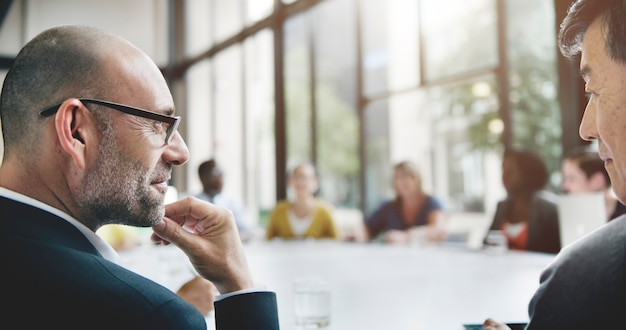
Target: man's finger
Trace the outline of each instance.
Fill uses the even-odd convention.
[[[162,239],[166,241],[174,244],[184,250],[184,248],[187,244],[188,240],[186,235],[191,235],[182,227],[174,221],[168,218],[164,218],[159,222],[152,227],[155,234]]]

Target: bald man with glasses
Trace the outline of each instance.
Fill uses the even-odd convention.
[[[190,158],[187,146],[176,129],[181,118],[176,116],[172,96],[160,70],[146,54],[125,40],[97,29],[81,26],[61,26],[44,31],[28,43],[20,52],[5,79],[0,97],[0,112],[4,142],[4,157],[0,172],[0,254],[2,295],[7,303],[0,312],[4,323],[30,329],[58,328],[63,329],[206,329],[207,325],[202,314],[193,306],[166,288],[116,264],[117,253],[94,233],[106,223],[154,228],[153,240],[158,243],[176,245],[185,252],[200,276],[212,282],[220,293],[215,299],[215,320],[217,329],[278,329],[278,322],[275,293],[255,288],[233,217],[228,211],[192,197],[164,206],[164,198],[173,167],[183,165]]]

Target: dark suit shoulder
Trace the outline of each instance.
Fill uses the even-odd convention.
[[[622,314],[626,306],[626,274],[625,270],[626,258],[626,217],[621,217],[604,225],[595,231],[562,249],[553,262],[541,275],[541,283],[529,306],[530,321],[528,329],[612,329],[616,326],[622,327]]]
[[[6,323],[25,324],[26,328],[101,329],[121,328],[144,329],[206,329],[204,318],[195,308],[178,297],[175,293],[156,283],[103,258],[80,231],[63,219],[33,207],[24,208],[23,204],[14,206],[13,211],[21,208],[21,217],[15,216],[18,212],[4,213],[0,217],[0,237],[4,248],[0,251],[0,263],[12,266],[4,268],[0,275],[3,297],[12,303],[1,310],[0,315]]]

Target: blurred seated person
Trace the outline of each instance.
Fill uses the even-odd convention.
[[[193,278],[182,285],[176,293],[180,297],[198,309],[200,313],[206,317],[214,310],[215,297],[219,295],[218,290],[212,282],[198,275]]]
[[[243,241],[251,239],[254,234],[254,227],[251,222],[246,208],[242,202],[232,196],[223,193],[224,179],[223,171],[215,159],[210,159],[200,164],[198,168],[198,174],[203,187],[203,192],[194,196],[202,200],[208,201],[214,204],[228,209],[233,213],[240,236]]]
[[[116,251],[121,251],[128,250],[140,245],[141,241],[136,227],[118,224],[108,224],[99,228],[96,233]]]
[[[532,151],[508,149],[504,154],[502,166],[502,182],[507,194],[506,198],[498,203],[490,230],[502,230],[507,238],[509,249],[525,250],[549,253],[558,253],[561,248],[556,197],[543,190],[548,180],[548,171],[542,159]]]
[[[268,223],[266,230],[266,237],[269,241],[275,238],[290,239],[301,239],[305,238],[322,239],[337,239],[339,236],[332,214],[332,206],[314,196],[318,189],[318,182],[315,167],[309,163],[301,163],[292,170],[288,180],[289,185],[294,194],[294,199],[280,201],[270,213]]]
[[[439,200],[423,191],[422,184],[422,178],[415,164],[409,161],[402,161],[394,166],[394,171],[392,184],[395,191],[396,197],[389,201],[385,202],[365,220],[365,241],[380,239],[385,243],[398,244],[408,244],[411,240],[411,236],[418,230],[422,230],[426,240],[435,242],[443,240],[446,236],[442,206]]]
[[[562,164],[562,177],[563,175],[562,187],[563,191],[568,194],[603,192],[605,199],[605,203],[607,214],[607,221],[609,221],[625,213],[626,213],[626,206],[617,200],[613,192],[609,176],[604,165],[604,161],[600,158],[597,152],[584,148],[575,148],[567,154]]]

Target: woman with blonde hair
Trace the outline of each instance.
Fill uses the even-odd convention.
[[[338,239],[338,234],[332,214],[332,208],[329,204],[318,199],[315,195],[318,188],[318,184],[316,172],[314,166],[309,163],[301,163],[293,169],[289,178],[289,184],[294,194],[294,199],[280,201],[274,208],[269,217],[269,221],[266,231],[266,238],[269,240],[276,238],[289,239],[299,239],[308,238],[321,239],[325,238],[330,239]]]
[[[366,219],[365,224],[367,240],[380,239],[385,243],[404,244],[411,242],[411,236],[417,232],[425,234],[425,238],[430,241],[439,241],[445,238],[442,206],[438,199],[428,194],[423,190],[421,175],[416,165],[409,161],[403,161],[395,164],[392,184],[396,195],[394,199],[384,203]]]

